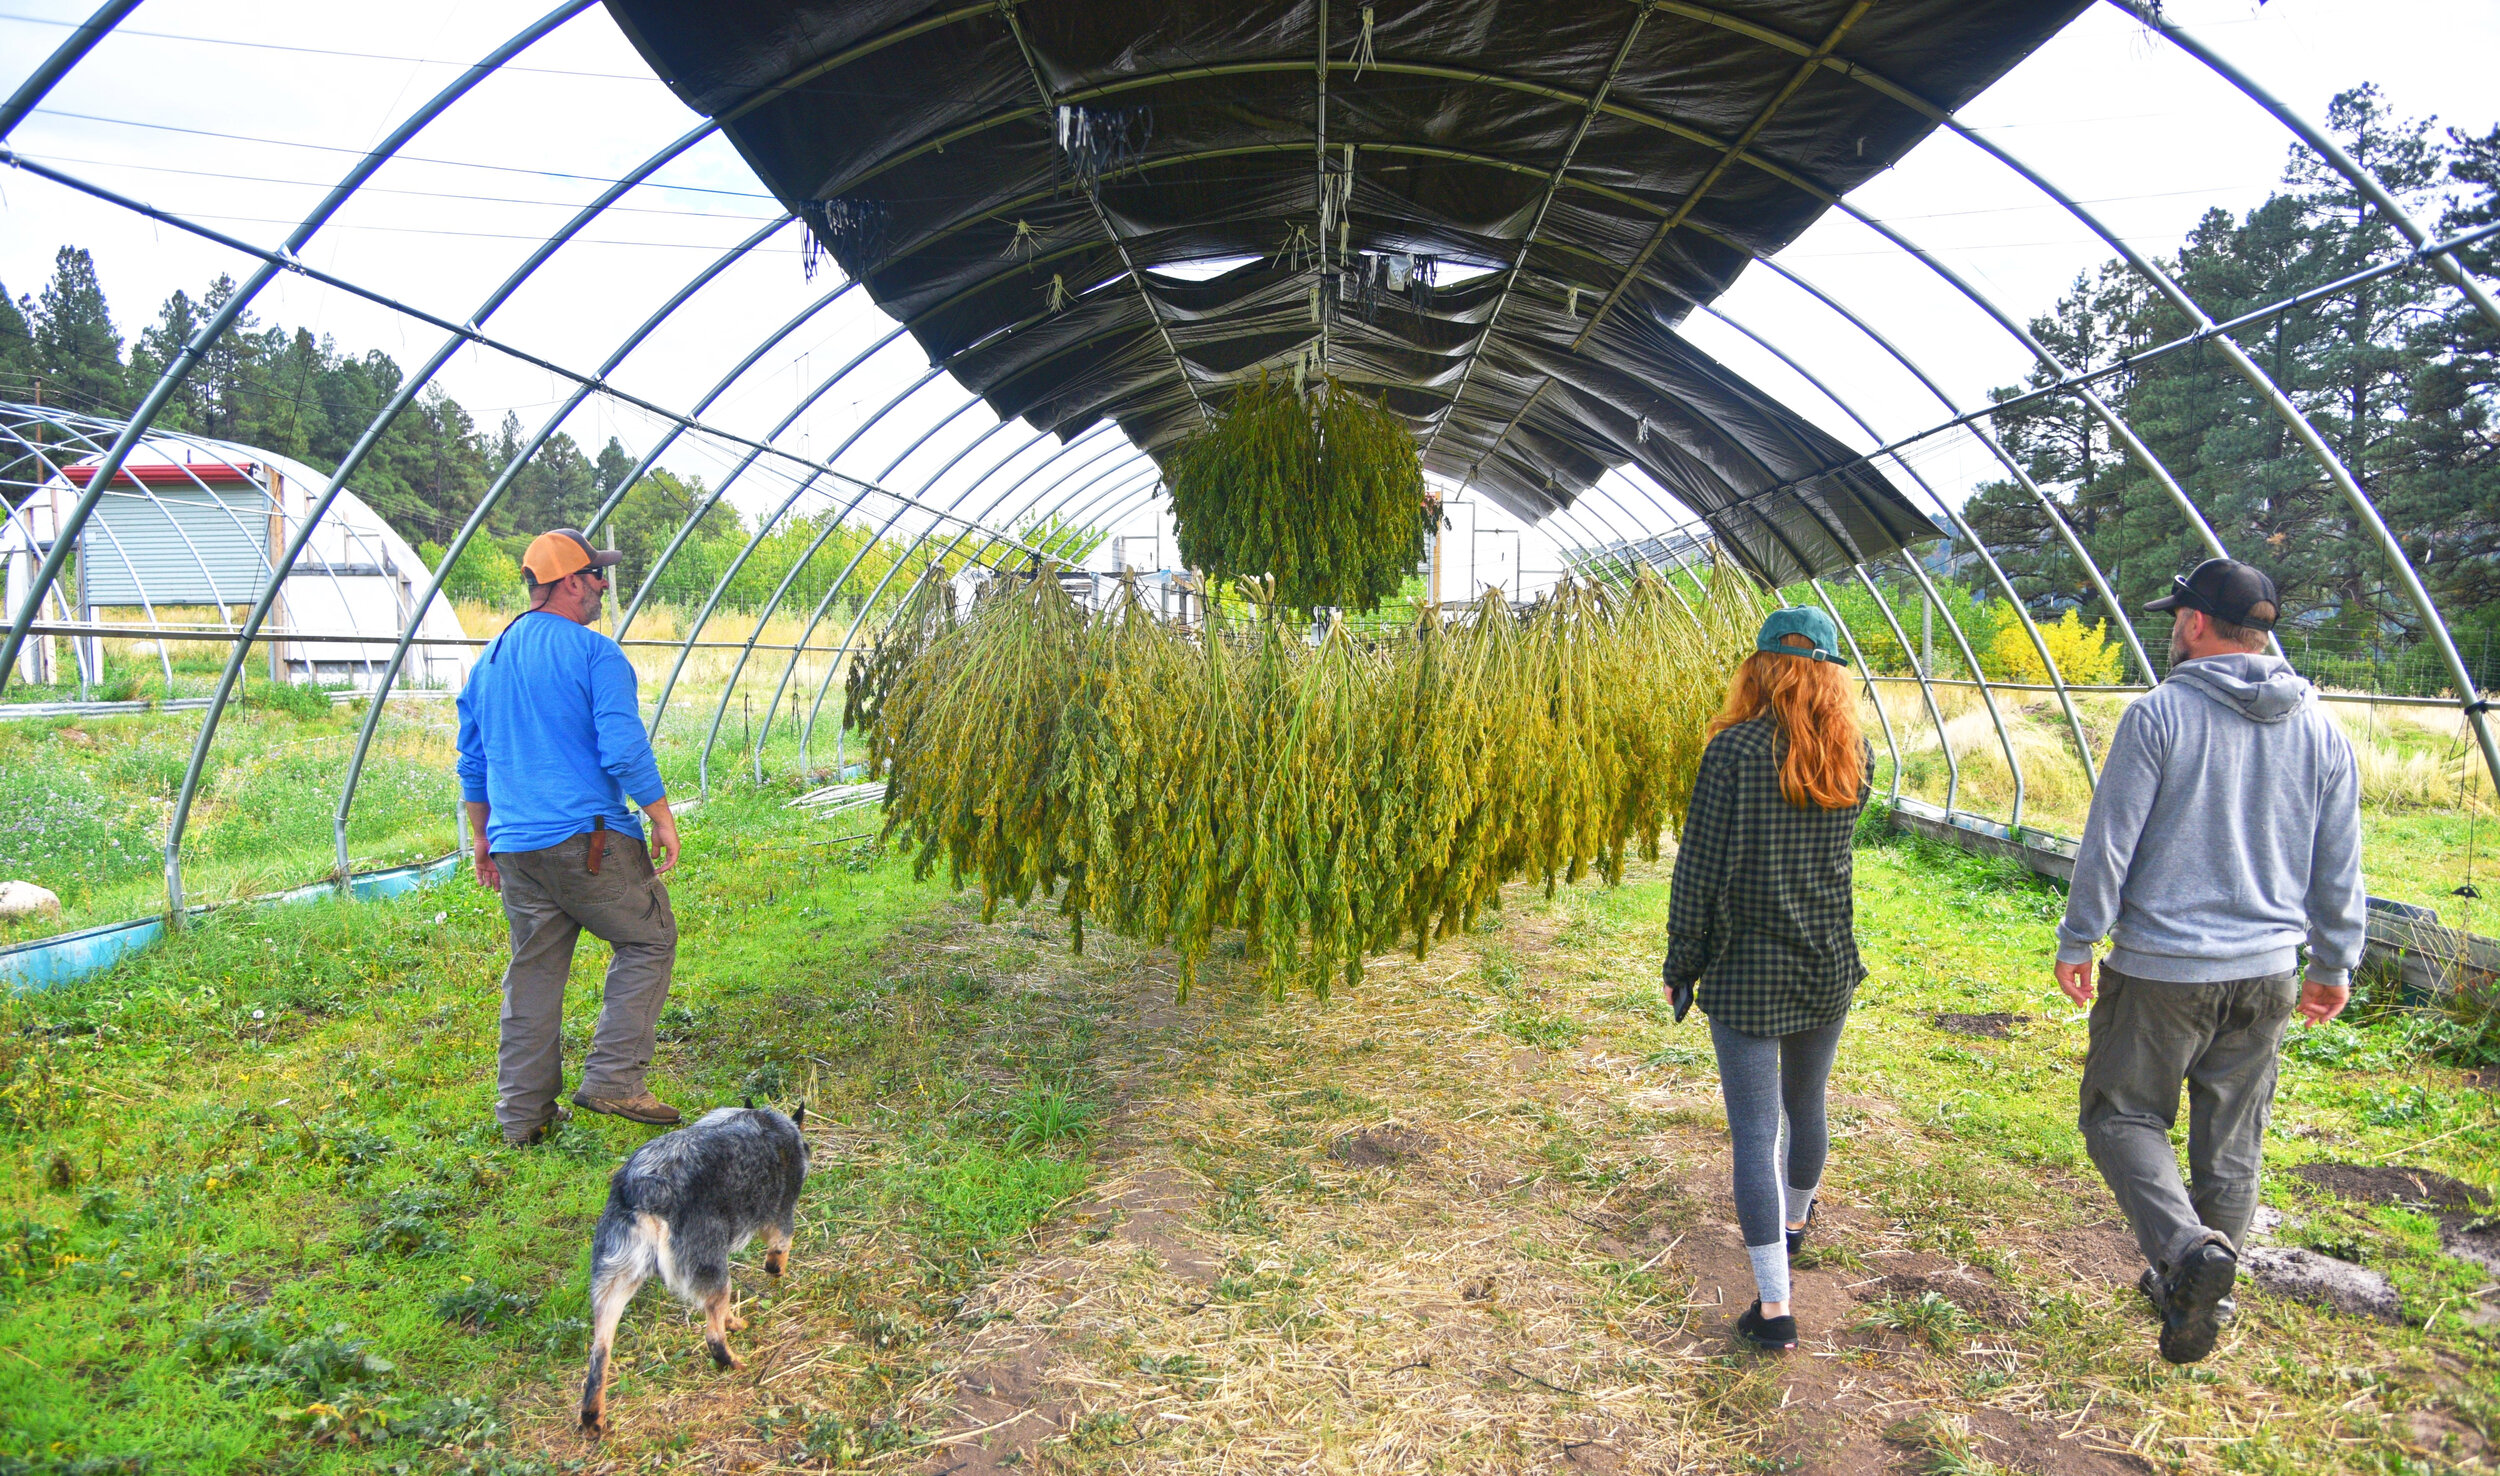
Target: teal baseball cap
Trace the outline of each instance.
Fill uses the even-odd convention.
[[[1766,619],[1757,637],[1757,651],[1811,658],[1844,666],[1848,665],[1847,659],[1839,653],[1839,634],[1830,616],[1822,609],[1811,607],[1783,607],[1772,612]],[[1813,645],[1810,651],[1782,643],[1782,637],[1789,635],[1805,636]]]

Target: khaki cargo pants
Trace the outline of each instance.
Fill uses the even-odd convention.
[[[2126,1213],[2147,1263],[2165,1271],[2202,1243],[2219,1239],[2237,1254],[2257,1205],[2263,1142],[2274,1098],[2279,1048],[2300,994],[2296,971],[2222,982],[2182,983],[2139,979],[2103,966],[2089,1018],[2089,1047],[2081,1085],[2079,1125],[2089,1153]],[[2172,1137],[2183,1084],[2189,1101],[2189,1181],[2183,1181]]]
[[[646,845],[628,833],[610,831],[599,875],[587,872],[588,833],[538,851],[495,853],[511,940],[511,961],[504,978],[496,1117],[508,1135],[521,1135],[552,1118],[562,1085],[562,1002],[577,939],[585,929],[612,946],[601,1009],[579,1084],[584,1095],[628,1098],[642,1091],[655,1043],[656,1024],[671,982],[678,933],[666,888],[654,873]]]

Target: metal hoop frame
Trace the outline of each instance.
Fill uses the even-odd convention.
[[[358,781],[420,621],[440,593],[446,574],[517,478],[593,396],[653,416],[665,427],[630,475],[609,491],[585,530],[596,534],[631,487],[689,430],[710,444],[746,450],[741,462],[693,510],[649,570],[615,626],[621,639],[704,517],[751,467],[769,461],[791,484],[762,518],[681,637],[652,714],[656,734],[685,663],[739,571],[809,492],[841,504],[778,584],[746,635],[696,760],[699,782],[708,787],[710,759],[732,695],[773,616],[834,533],[871,499],[884,499],[884,520],[832,579],[777,678],[751,749],[752,773],[764,779],[763,753],[783,696],[811,649],[826,657],[826,671],[798,735],[799,767],[834,677],[857,648],[863,628],[907,565],[917,580],[1009,547],[1034,557],[1074,535],[1065,526],[1038,548],[1005,529],[1050,526],[1053,519],[1103,519],[1111,527],[1161,494],[1159,475],[1136,475],[1145,456],[1096,427],[1010,474],[1044,435],[1036,431],[940,502],[935,489],[1007,423],[993,423],[907,488],[888,484],[923,448],[982,401],[959,393],[871,479],[836,471],[834,463],[943,374],[943,362],[862,421],[832,454],[804,456],[778,443],[808,409],[913,326],[903,322],[859,350],[839,371],[802,396],[768,434],[749,439],[703,418],[778,345],[841,299],[857,284],[845,281],[756,343],[691,410],[682,413],[627,393],[609,380],[663,326],[773,235],[792,226],[783,214],[700,270],[591,371],[578,372],[488,335],[484,323],[581,231],[738,113],[702,123],[617,180],[544,241],[477,308],[458,323],[423,311],[302,260],[304,247],[400,150],[502,67],[593,6],[593,0],[562,0],[408,114],[382,142],[364,154],[275,248],[264,249],[143,203],[6,148],[7,137],[136,7],[137,0],[108,0],[0,104],[0,162],[231,249],[258,263],[246,282],[176,353],[126,422],[48,413],[42,419],[99,460],[85,489],[56,530],[0,645],[0,686],[14,674],[21,648],[100,500],[128,457],[146,437],[199,440],[153,429],[156,417],[195,365],[281,272],[292,272],[446,332],[443,343],[374,416],[272,563],[264,554],[260,589],[240,626],[219,607],[232,647],[208,705],[169,821],[164,854],[168,912],[183,912],[182,839],[217,732],[252,647],[317,527],[400,413],[462,347],[475,345],[552,373],[573,385],[567,398],[508,460],[446,550],[440,569],[406,615],[343,778],[334,820],[336,865],[342,884],[349,868],[348,829]],[[2115,252],[2194,327],[2179,343],[2152,352],[2211,341],[2307,449],[2369,536],[2417,615],[2457,690],[2457,704],[2499,789],[2500,743],[2438,606],[2367,492],[2312,423],[2228,331],[2349,285],[2333,284],[2220,324],[2160,267],[2010,151],[1964,126],[1956,117],[1810,41],[1685,0],[1640,0],[1794,55],[1923,113],[2046,197]],[[1925,437],[1965,427],[2039,506],[2096,594],[2111,611],[2119,609],[2108,581],[2062,513],[1986,427],[1988,411],[1966,411],[1891,340],[1835,298],[1776,261],[1759,260],[1862,333],[1931,394],[1950,418],[1904,439],[1887,442],[1861,413],[1787,349],[1710,304],[1695,305],[1769,353],[1836,406],[1889,460],[1916,482],[1975,551],[2009,599],[2047,673],[2088,785],[2097,777],[2087,736],[2064,673],[1993,554],[1948,500],[1901,454]],[[1726,148],[1730,159],[1818,196],[1927,268],[2038,358],[2052,381],[2024,397],[2066,396],[2084,406],[2163,489],[2174,508],[2214,554],[2226,548],[2186,489],[2096,389],[2111,369],[2065,366],[2021,320],[1899,230],[1822,188],[1800,171],[1717,139],[1687,123],[1626,106],[1602,86],[1587,95],[1511,77],[1472,76],[1466,80],[1581,103],[1592,120],[1599,112]],[[2455,260],[2460,247],[2491,232],[2438,241],[2333,141],[2205,43],[2134,0],[2108,0],[2259,106],[2329,168],[2363,192],[2414,248],[2406,261],[2373,267],[2353,282],[2425,264],[2500,328],[2500,303]],[[1603,479],[1553,518],[1553,523],[1585,539],[1601,531],[1627,552],[1659,521],[1633,509],[1628,491],[1677,530],[1695,522],[1722,536],[1740,508],[1784,544],[1786,539],[1749,501],[1710,513],[1637,466],[1619,470],[1620,488]],[[1935,602],[1990,714],[2015,786],[2009,825],[2020,826],[2025,775],[1992,685],[1918,559],[1905,559],[1923,597]],[[818,649],[810,644],[836,600],[850,591],[870,552],[916,515],[925,520],[863,597],[840,642]],[[739,112],[927,30],[994,12],[985,0],[862,41],[746,103]],[[1365,145],[1364,151],[1431,155],[1546,176],[1548,199],[1564,187],[1616,195],[1593,183],[1514,162],[1418,145]],[[1912,663],[1947,769],[1948,812],[1957,808],[1960,776],[1933,681],[1920,663]],[[1875,676],[1859,663],[1892,760],[1896,797],[1901,775],[1901,748]],[[1895,639],[1909,649],[1902,623],[1863,561],[1851,567]],[[55,475],[60,464],[16,425],[0,424],[0,435]],[[2120,631],[2142,678],[2153,679],[2151,659],[2123,617]],[[1180,79],[1181,73],[1107,83],[1083,96]],[[977,515],[960,510],[985,488],[1006,479]],[[1030,109],[1005,111],[958,134],[1011,122]],[[1161,169],[1202,155],[1172,155],[1129,167]],[[164,629],[144,586],[145,629]],[[1838,615],[1830,590],[1812,578],[1814,595]],[[157,643],[169,690],[172,668],[165,640]],[[952,235],[963,223],[933,233],[914,252]],[[926,552],[942,528],[955,530],[942,549]],[[1014,513],[994,522],[1000,508],[1024,493]],[[23,508],[8,512],[34,542]],[[1041,480],[1081,450],[1086,459]],[[964,546],[977,532],[984,542],[969,555]],[[190,554],[205,576],[207,564],[195,547]]]

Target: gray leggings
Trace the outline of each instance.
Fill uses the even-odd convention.
[[[1780,1037],[1751,1037],[1711,1021],[1711,1029],[1734,1150],[1734,1191],[1741,1229],[1749,1249],[1784,1245],[1784,1220],[1803,1214],[1822,1175],[1829,1151],[1824,1092],[1845,1021]],[[1784,1116],[1788,1138],[1785,1166],[1777,1160]],[[1765,1300],[1785,1300],[1784,1284],[1776,1295]]]

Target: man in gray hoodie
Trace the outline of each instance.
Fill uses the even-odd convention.
[[[2121,717],[2094,796],[2058,938],[2056,979],[2074,1003],[2091,1005],[2079,1124],[2090,1153],[2127,1215],[2149,1267],[2140,1285],[2162,1316],[2161,1354],[2172,1363],[2196,1362],[2211,1352],[2235,1277],[2238,1250],[2257,1204],[2262,1144],[2275,1089],[2279,1043],[2295,1010],[2314,1026],[2342,1011],[2365,936],[2356,768],[2350,745],[2309,684],[2264,647],[2280,611],[2272,579],[2247,564],[2208,559],[2147,609],[2174,612],[2169,676]],[[2189,1156],[2193,1190],[2183,1183],[2171,1139],[2183,1082],[2190,1101]],[[2094,947],[2106,935],[2112,943],[2095,1000]]]

